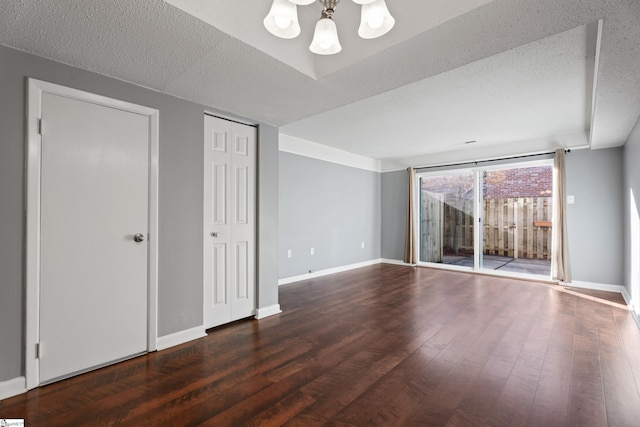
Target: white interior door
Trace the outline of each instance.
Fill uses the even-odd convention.
[[[42,384],[147,351],[148,275],[148,234],[150,121],[147,116],[95,103],[43,92],[41,101],[42,127],[40,230],[39,340],[40,345],[39,378]]]
[[[205,327],[209,328],[253,315],[255,311],[255,189],[256,129],[253,127],[205,115],[205,138],[204,251],[204,301]]]

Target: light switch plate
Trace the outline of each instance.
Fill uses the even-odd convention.
[[[567,198],[567,204],[573,204],[575,203],[575,199],[574,195],[568,195]]]

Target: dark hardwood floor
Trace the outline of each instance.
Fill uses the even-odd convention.
[[[0,418],[26,418],[26,426],[145,425],[185,426],[189,425],[392,426],[505,426],[509,425],[560,426],[640,426],[640,331],[628,311],[620,303],[594,295],[566,292],[553,286],[503,278],[382,264],[285,286],[280,289],[281,314],[258,321],[243,321],[210,331],[208,337],[53,384],[0,402]]]

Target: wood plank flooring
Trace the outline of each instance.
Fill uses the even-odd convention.
[[[539,283],[454,272],[382,264],[280,287],[280,302],[284,313],[261,320],[242,321],[209,331],[208,337],[43,387],[0,402],[0,418],[26,418],[26,426],[143,425],[280,426],[515,426],[640,426],[640,331],[624,306],[600,294],[572,292]]]

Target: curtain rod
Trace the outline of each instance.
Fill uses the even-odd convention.
[[[546,152],[542,153],[532,154],[516,156],[500,158],[486,160],[482,160],[465,162],[448,164],[436,165],[431,166],[415,167],[414,170],[425,169],[429,169],[456,166],[473,165],[477,165],[481,163],[486,163],[506,160],[510,160],[524,158],[534,157],[546,155],[552,155],[556,152]],[[572,149],[564,149],[565,153],[570,153]]]

